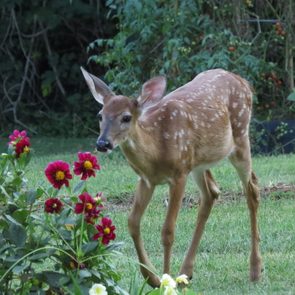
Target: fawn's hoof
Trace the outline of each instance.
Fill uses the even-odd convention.
[[[250,281],[255,282],[259,281],[260,280],[262,271],[263,271],[261,262],[257,263],[256,265],[252,265],[250,271]]]

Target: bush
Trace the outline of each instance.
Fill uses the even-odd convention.
[[[25,132],[15,131],[10,137],[9,152],[1,154],[0,159],[0,279],[2,291],[6,294],[86,294],[94,283],[100,283],[92,288],[105,288],[109,294],[127,294],[118,284],[120,277],[112,262],[112,255],[118,254],[117,250],[119,243],[110,243],[115,237],[115,227],[106,215],[103,196],[100,192],[93,198],[87,190],[87,178],[95,176],[95,171],[100,168],[94,156],[89,153],[80,153],[78,160],[74,164],[74,174],[80,176],[82,181],[72,189],[70,184],[72,176],[69,164],[62,161],[56,161],[48,164],[45,173],[52,186],[48,188],[40,187],[33,189],[29,189],[25,175],[25,169],[29,162],[31,156],[30,141]]]
[[[168,89],[172,90],[191,80],[197,74],[208,69],[220,67],[238,74],[242,76],[252,83],[256,92],[255,100],[256,104],[255,113],[259,119],[294,117],[294,103],[286,99],[292,88],[294,69],[284,66],[289,58],[293,58],[292,54],[284,56],[288,43],[294,36],[294,27],[287,23],[292,19],[286,12],[290,4],[286,2],[284,6],[285,10],[281,13],[282,6],[268,6],[261,11],[259,1],[254,5],[254,1],[240,1],[239,6],[229,1],[193,1],[189,0],[179,1],[146,1],[140,2],[132,0],[123,1],[117,0],[108,0],[107,4],[113,18],[117,19],[119,24],[119,32],[112,38],[105,39],[100,38],[91,43],[89,48],[93,50],[98,47],[100,54],[90,56],[90,60],[108,69],[105,77],[116,91],[128,95],[137,94],[141,84],[151,76],[165,73],[168,79]],[[261,21],[259,17],[269,20],[266,22]]]

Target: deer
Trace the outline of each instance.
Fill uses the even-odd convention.
[[[218,186],[214,179],[210,169],[226,157],[233,165],[241,181],[246,198],[250,216],[251,234],[250,269],[250,281],[260,280],[262,268],[262,260],[259,248],[259,231],[257,218],[260,196],[258,181],[252,167],[249,134],[249,125],[252,108],[252,89],[247,81],[236,74],[220,69],[213,69],[200,73],[190,82],[165,95],[167,82],[165,76],[156,76],[145,82],[142,86],[140,95],[135,99],[122,95],[117,95],[101,80],[81,67],[82,73],[95,100],[103,106],[98,115],[100,123],[100,134],[96,143],[96,148],[99,152],[108,153],[119,145],[131,167],[139,176],[132,207],[128,219],[128,228],[134,244],[140,264],[140,269],[143,276],[151,286],[156,287],[161,284],[159,279],[145,249],[141,233],[141,219],[151,199],[156,186],[162,184],[169,185],[169,201],[161,235],[164,255],[163,272],[169,274],[173,243],[175,238],[175,225],[184,195],[187,177],[191,173],[199,188],[201,194],[196,223],[190,245],[186,253],[179,273],[187,275],[191,280],[193,273],[196,254],[204,229],[214,203],[220,193]]]

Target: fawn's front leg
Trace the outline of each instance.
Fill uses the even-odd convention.
[[[172,247],[174,240],[175,225],[179,210],[181,206],[184,193],[185,186],[186,180],[186,175],[184,175],[173,181],[170,185],[170,196],[168,208],[166,218],[162,230],[162,242],[164,249],[164,264],[163,273],[170,273],[170,262],[172,250]]]
[[[158,277],[154,273],[148,270],[155,270],[147,255],[142,238],[141,239],[140,225],[143,214],[149,203],[152,196],[154,190],[154,186],[146,183],[143,179],[140,179],[138,183],[135,195],[133,206],[128,219],[128,224],[129,232],[132,238],[138,255],[139,261],[142,265],[140,266],[142,274],[147,281],[151,286],[156,287],[160,285],[160,281]]]

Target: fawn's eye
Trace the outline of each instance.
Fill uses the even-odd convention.
[[[101,121],[102,121],[102,116],[99,112],[97,115],[98,120]]]
[[[131,115],[124,115],[121,120],[122,123],[129,123],[131,121],[132,117]]]

